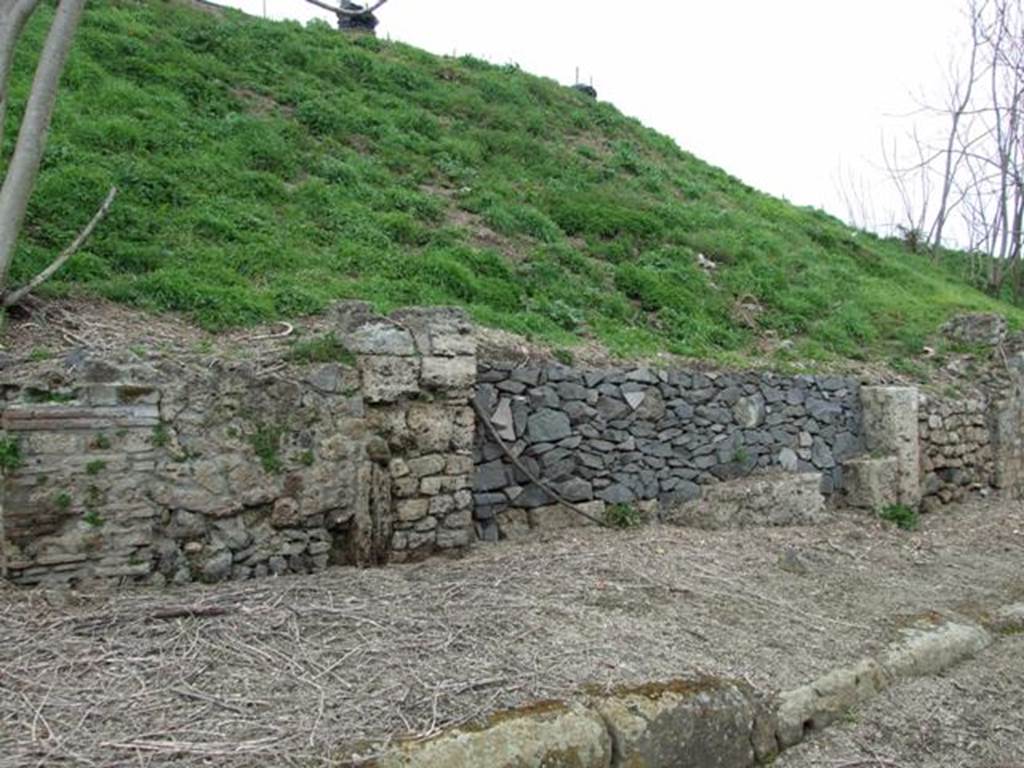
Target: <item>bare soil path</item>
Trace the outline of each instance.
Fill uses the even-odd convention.
[[[786,689],[883,647],[901,623],[932,610],[978,616],[988,608],[1024,598],[1024,514],[1021,503],[989,498],[929,516],[913,534],[847,513],[820,527],[713,532],[654,527],[624,532],[580,528],[549,533],[543,538],[477,547],[465,558],[374,570],[336,569],[320,575],[182,589],[58,592],[0,587],[0,766],[59,765],[312,766],[373,751],[369,744],[433,734],[447,725],[477,720],[496,710],[567,695],[584,685],[606,686],[669,679],[697,672],[747,679],[760,689]],[[1009,708],[988,707],[979,693],[977,714],[1020,729]],[[883,762],[899,748],[900,731],[881,713],[878,720],[894,727],[876,732],[897,742],[876,746]],[[989,652],[1020,668],[1020,645],[1006,645]],[[1007,732],[977,731],[997,753]],[[792,766],[841,765],[849,758],[839,744],[835,762],[791,762]],[[976,676],[956,682],[968,687],[986,668],[979,659]],[[920,681],[921,697],[942,681]],[[884,696],[900,705],[901,688]],[[922,713],[941,704],[928,699]]]

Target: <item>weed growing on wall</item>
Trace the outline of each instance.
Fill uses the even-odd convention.
[[[283,461],[280,455],[281,443],[285,430],[278,425],[260,425],[250,437],[250,443],[260,461],[264,471],[271,475],[283,471]]]
[[[154,427],[150,439],[150,443],[157,448],[162,448],[167,446],[170,442],[170,434],[166,425],[161,422]]]
[[[17,439],[6,435],[0,436],[0,473],[6,474],[20,467],[22,463],[22,457],[20,445]]]
[[[353,365],[356,361],[355,355],[345,347],[333,332],[306,340],[298,341],[292,345],[287,354],[287,358],[295,363],[305,364],[337,362],[347,365]]]

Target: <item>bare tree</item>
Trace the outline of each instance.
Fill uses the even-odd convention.
[[[112,189],[100,211],[72,244],[52,265],[23,289],[10,294],[7,288],[7,278],[45,147],[60,79],[87,0],[59,0],[50,29],[39,57],[14,149],[7,163],[3,183],[0,187],[0,294],[6,307],[19,301],[63,264],[81,245],[109,208],[117,189]],[[0,0],[0,133],[6,111],[7,97],[14,52],[27,22],[42,0]]]
[[[858,229],[868,229],[875,225],[879,218],[874,206],[874,201],[868,184],[864,176],[855,172],[850,168],[840,164],[832,176],[833,187],[841,199],[846,212],[847,222]]]
[[[965,63],[949,67],[946,96],[939,107],[925,105],[921,113],[930,118],[944,118],[946,128],[939,136],[922,138],[916,127],[909,137],[911,149],[883,146],[883,156],[889,176],[903,200],[908,222],[912,221],[935,254],[949,239],[950,222],[959,221],[959,238],[972,252],[971,270],[979,274],[984,262],[988,287],[994,292],[1001,291],[1009,275],[1018,298],[1024,298],[1024,269],[1022,265],[1024,229],[1024,0],[968,0],[966,14],[968,31]]]
[[[941,177],[941,186],[938,209],[929,236],[929,244],[936,250],[941,247],[946,221],[950,211],[950,197],[954,189],[962,155],[956,151],[962,123],[967,112],[971,107],[974,88],[977,78],[979,51],[979,36],[981,32],[981,10],[973,3],[969,11],[971,34],[971,42],[967,70],[964,76],[954,69],[948,79],[949,89],[947,101],[948,106],[949,126],[946,144],[943,150],[944,167]]]

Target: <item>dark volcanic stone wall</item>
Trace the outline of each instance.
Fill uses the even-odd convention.
[[[841,485],[840,463],[861,450],[858,384],[854,380],[836,377],[785,377],[769,373],[718,374],[682,371],[657,371],[645,368],[582,370],[559,365],[524,367],[480,362],[475,399],[510,448],[530,470],[570,500],[588,505],[600,515],[604,505],[654,500],[670,503],[699,498],[703,486],[773,468],[792,472],[821,471],[823,491],[828,494]],[[485,540],[498,536],[496,515],[511,509],[530,510],[552,504],[549,496],[509,461],[488,431],[478,423],[475,451],[475,509],[480,532]]]

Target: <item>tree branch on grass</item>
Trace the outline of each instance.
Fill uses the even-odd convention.
[[[50,265],[22,287],[9,293],[4,294],[2,303],[5,308],[16,305],[40,285],[48,279],[69,259],[77,252],[90,236],[96,227],[108,213],[118,192],[117,187],[111,187],[104,201],[93,217],[67,248]]]

